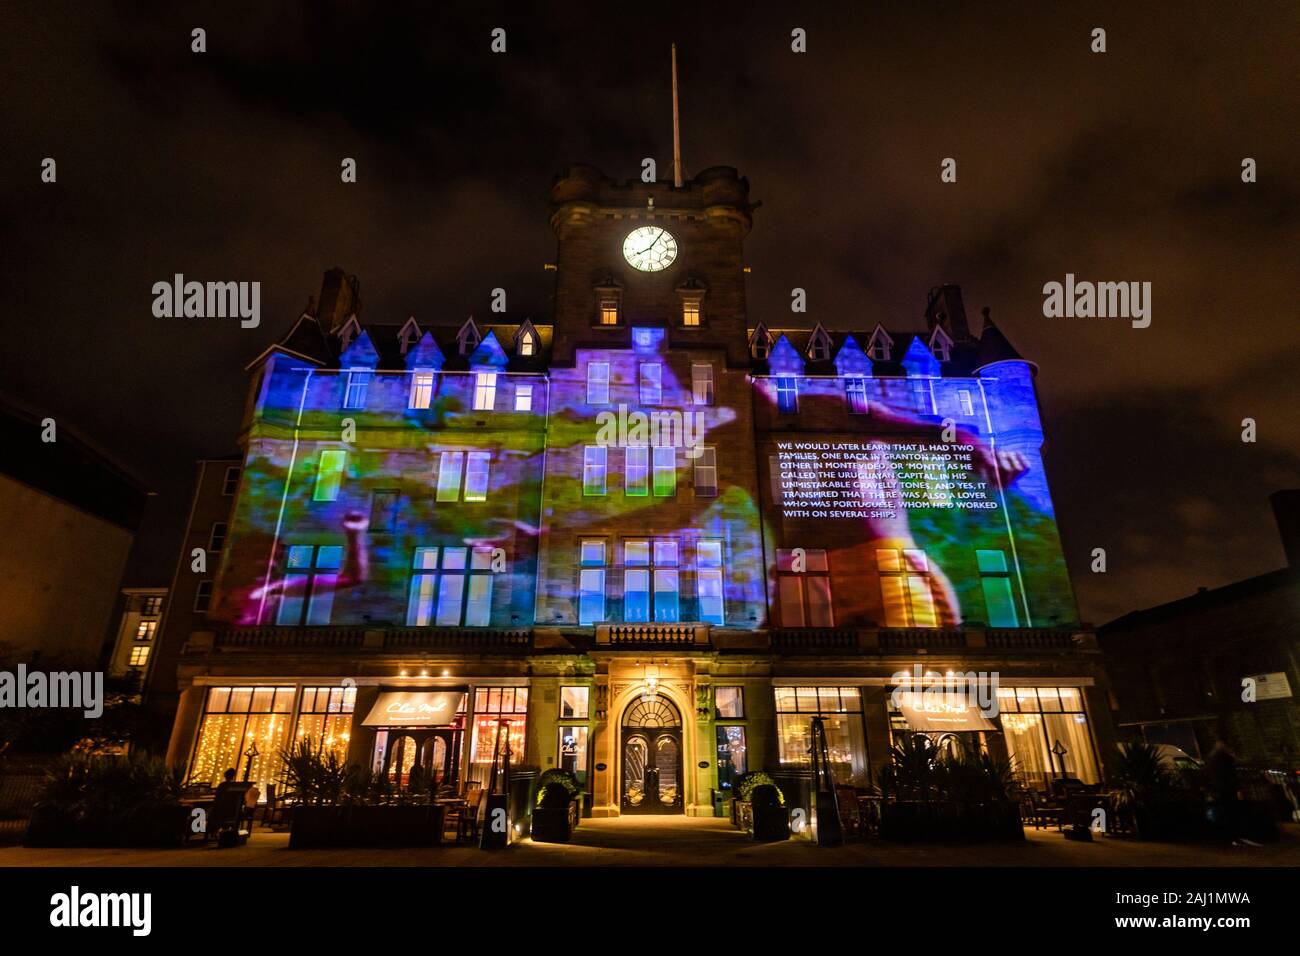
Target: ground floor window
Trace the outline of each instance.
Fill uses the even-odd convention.
[[[1076,687],[1004,687],[997,690],[1000,719],[1008,754],[1013,760],[1018,774],[1027,786],[1045,788],[1049,781],[1063,776],[1076,778],[1090,784],[1098,782],[1100,778],[1091,732],[1084,708],[1081,689]]]
[[[511,764],[516,767],[524,762],[526,722],[529,692],[527,687],[478,687],[475,691],[473,714],[474,729],[471,746],[470,771],[466,781],[477,781],[485,788],[489,785],[499,732],[506,735],[500,738],[503,746],[508,738]],[[498,731],[503,720],[507,723],[507,731]]]
[[[325,753],[333,753],[341,761],[346,763],[351,735],[351,728],[356,696],[356,687],[306,687],[302,690],[298,717],[294,737],[295,743],[305,741],[315,750]]]
[[[718,779],[719,788],[726,790],[731,788],[736,778],[748,771],[745,727],[736,725],[718,725],[716,729]]]
[[[280,753],[289,740],[296,689],[292,687],[261,686],[257,687],[213,687],[208,689],[189,777],[189,783],[217,785],[227,769],[236,769],[237,779],[259,783],[265,793],[265,784],[278,780],[281,775]]]
[[[776,686],[774,690],[776,700],[779,759],[783,765],[810,767],[811,723],[813,716],[822,716],[827,738],[827,749],[832,773],[839,783],[866,787],[870,783],[866,752],[866,741],[860,689],[852,686],[836,687]]]
[[[587,781],[588,727],[584,725],[560,726],[559,731],[559,768],[573,774],[580,785],[585,786]]]

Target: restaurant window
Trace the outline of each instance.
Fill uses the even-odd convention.
[[[279,752],[288,742],[295,694],[295,687],[213,687],[208,690],[188,779],[189,783],[217,785],[227,769],[234,768],[241,781],[249,767],[248,780],[257,783],[265,794],[267,783],[276,782],[282,775]],[[249,765],[247,753],[254,744],[257,752]]]
[[[276,621],[278,625],[294,626],[301,625],[326,625],[330,623],[335,587],[343,556],[343,546],[292,545],[288,548],[284,581]]]
[[[321,754],[332,753],[344,764],[347,760],[356,694],[356,687],[304,687],[301,693],[298,717],[293,737],[295,745],[304,741],[316,752]]]
[[[608,451],[607,447],[598,445],[589,445],[584,447],[583,472],[583,494],[589,496],[602,496],[606,494],[607,486],[607,467]]]
[[[495,406],[497,383],[497,372],[481,372],[475,374],[474,397],[474,410],[493,410]]]
[[[625,449],[625,496],[647,496],[649,492],[649,458],[650,452],[648,446],[630,446]]]
[[[226,468],[223,479],[222,496],[232,496],[236,493],[242,472],[241,466],[230,466]]]
[[[988,617],[987,622],[990,627],[1018,627],[1019,623],[1005,553],[999,550],[976,550],[977,560]]]
[[[997,691],[999,718],[1008,753],[1019,776],[1027,786],[1044,789],[1054,780],[1063,776],[1076,778],[1088,784],[1095,783],[1100,779],[1092,738],[1080,687],[999,687]],[[1062,757],[1055,753],[1055,749],[1065,749]]]
[[[868,786],[865,733],[860,688],[852,686],[834,687],[778,686],[774,688],[778,723],[778,741],[779,759],[782,764],[804,767],[810,767],[811,722],[812,716],[822,716],[827,738],[827,749],[832,772],[837,782],[857,786]]]
[[[782,413],[791,414],[796,413],[798,409],[798,385],[797,378],[792,375],[778,375],[776,379],[777,401],[778,410]]]
[[[474,696],[474,731],[471,747],[471,771],[467,779],[479,782],[486,789],[491,779],[491,772],[501,721],[506,721],[508,729],[502,732],[500,742],[504,748],[508,740],[511,766],[516,767],[525,764],[525,736],[529,689],[525,687],[477,687]]]
[[[573,774],[580,785],[585,786],[587,779],[587,761],[589,728],[584,725],[560,725],[559,730],[559,768]]]
[[[602,539],[583,539],[580,545],[579,600],[579,624],[592,624],[606,620],[605,605],[605,584],[606,542]]]
[[[339,449],[323,449],[320,455],[317,477],[312,500],[319,501],[334,501],[338,499],[346,458],[346,452]]]
[[[662,403],[662,365],[657,363],[642,363],[639,368],[639,400],[641,405],[657,405]]]
[[[693,404],[697,406],[710,406],[714,404],[714,370],[712,364],[693,364],[692,369],[692,386]]]
[[[487,546],[459,547],[428,547],[415,549],[413,561],[406,622],[408,626],[456,626],[485,627],[490,625],[493,584],[492,559],[493,549]]]
[[[412,409],[429,409],[432,400],[434,380],[434,372],[421,370],[413,373],[408,402],[408,407]]]
[[[653,492],[655,496],[671,496],[675,494],[676,486],[676,447],[670,446],[654,446],[652,454],[653,472]]]
[[[591,362],[587,368],[587,404],[602,405],[609,403],[609,362]]]
[[[722,542],[718,540],[699,540],[696,547],[698,614],[701,621],[723,626],[725,617],[725,605],[722,563]]]
[[[911,549],[878,549],[875,554],[880,578],[886,627],[936,627],[938,622],[932,591],[927,557],[924,551]]]
[[[778,603],[782,627],[833,627],[832,601],[827,554],[824,549],[777,549]]]
[[[586,686],[566,686],[561,688],[560,695],[560,719],[586,719],[589,715],[589,700],[590,688]]]
[[[718,784],[720,789],[730,790],[736,778],[747,772],[746,734],[744,726],[719,724],[716,729]]]
[[[147,664],[151,649],[147,644],[133,646],[131,649],[128,662],[128,666],[133,667],[143,667]]]
[[[741,719],[745,717],[743,702],[743,688],[738,686],[717,686],[714,691],[716,714],[718,719]]]
[[[345,392],[344,405],[345,409],[361,409],[365,407],[369,384],[372,376],[372,372],[361,370],[353,370],[348,372],[347,382]]]
[[[521,383],[515,386],[515,411],[531,411],[533,407],[533,385]]]
[[[624,602],[623,621],[628,622],[675,622],[680,620],[679,561],[678,541],[670,539],[624,541]]]
[[[848,407],[851,414],[867,414],[869,410],[865,378],[859,377],[847,377],[844,381]]]
[[[696,497],[717,497],[717,480],[716,449],[711,446],[696,447],[697,456],[694,460],[694,492]]]

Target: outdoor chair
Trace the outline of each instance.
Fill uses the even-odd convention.
[[[1026,816],[1036,829],[1040,829],[1054,825],[1059,829],[1063,828],[1063,820],[1064,808],[1048,800],[1045,795],[1035,791],[1029,791],[1027,795]]]
[[[855,836],[860,837],[864,836],[860,809],[857,791],[851,786],[836,786],[835,793],[839,810],[842,828],[845,837]]]
[[[208,811],[207,822],[207,836],[215,839],[220,847],[236,846],[246,842],[250,832],[244,825],[247,815],[245,804],[246,793],[251,787],[252,783],[243,782],[224,784],[218,788]],[[251,824],[251,818],[247,821]]]

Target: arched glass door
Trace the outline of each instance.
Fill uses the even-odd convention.
[[[621,810],[627,813],[682,813],[684,806],[681,754],[681,718],[675,706],[665,698],[657,695],[648,695],[629,705],[622,722],[622,783]]]

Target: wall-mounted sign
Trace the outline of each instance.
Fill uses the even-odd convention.
[[[599,772],[604,772],[607,768],[607,764],[600,762],[595,765],[595,769]]]
[[[699,761],[698,765],[700,769],[707,769],[710,765],[708,761]]]
[[[452,723],[458,712],[463,711],[464,692],[458,691],[433,692],[429,691],[380,692],[378,699],[363,723],[367,727],[402,726],[410,727],[447,725]]]
[[[1247,679],[1254,682],[1255,692],[1255,700],[1281,699],[1293,697],[1286,672],[1273,672],[1254,675],[1249,675]]]

